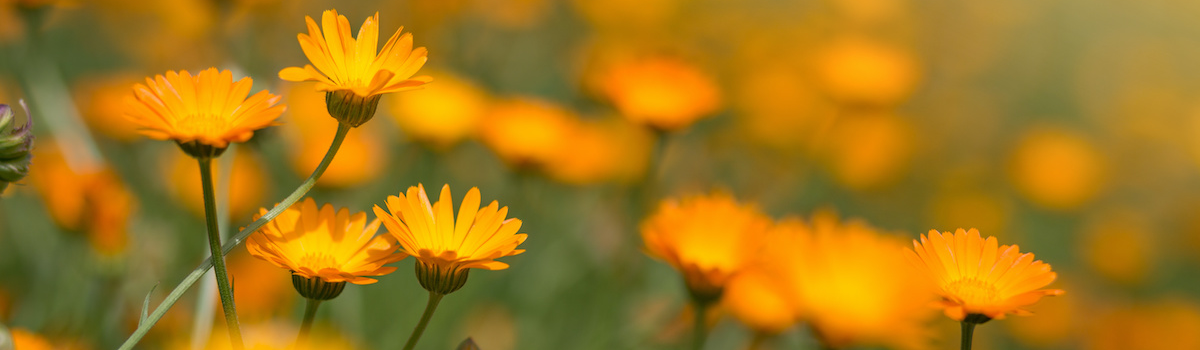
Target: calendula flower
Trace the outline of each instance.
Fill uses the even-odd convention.
[[[338,14],[336,10],[323,11],[321,28],[311,17],[305,16],[308,34],[299,34],[298,39],[302,49],[312,64],[304,67],[288,67],[279,72],[280,79],[291,81],[317,81],[317,90],[326,92],[326,104],[330,115],[343,123],[356,127],[370,120],[373,116],[381,94],[413,90],[433,80],[427,76],[412,77],[427,62],[427,50],[423,47],[413,49],[412,34],[401,35],[401,26],[377,54],[376,47],[378,40],[378,13],[366,19],[360,29],[356,38],[351,36],[351,29],[347,18]]]
[[[68,164],[69,154],[59,149],[56,142],[44,142],[35,152],[37,161],[31,165],[30,183],[41,197],[47,211],[58,226],[68,231],[84,234],[95,251],[103,257],[115,257],[124,252],[128,242],[128,227],[132,212],[137,208],[137,198],[125,185],[115,171],[102,164],[95,168],[81,169]]]
[[[800,219],[786,219],[776,224],[769,230],[762,250],[757,254],[750,265],[731,278],[726,288],[722,303],[725,309],[743,323],[760,335],[772,335],[782,333],[797,322],[798,314],[792,307],[792,302],[779,277],[779,265],[795,256],[801,242],[811,234],[811,229]]]
[[[197,158],[210,158],[221,154],[230,142],[243,142],[250,139],[254,131],[274,124],[276,119],[285,111],[285,106],[276,104],[281,98],[263,90],[247,98],[253,81],[247,76],[234,83],[230,70],[220,71],[211,67],[193,76],[187,71],[170,71],[163,75],[156,75],[153,79],[147,78],[146,84],[135,84],[133,95],[127,98],[125,115],[141,128],[142,134],[154,139],[176,141],[187,154]]]
[[[918,275],[905,265],[902,251],[903,241],[883,234],[878,230],[860,221],[842,221],[833,213],[823,212],[814,215],[810,224],[811,234],[795,235],[792,256],[776,261],[777,276],[784,286],[793,309],[800,320],[810,325],[817,337],[827,348],[838,349],[861,345],[881,345],[901,349],[923,349],[930,335],[925,326],[932,310],[927,307],[933,296],[917,279]]]
[[[314,200],[309,197],[301,202],[294,204],[250,236],[246,243],[247,248],[251,255],[269,261],[277,266],[292,271],[293,284],[301,295],[309,299],[326,300],[338,296],[346,282],[357,284],[371,284],[378,281],[365,276],[378,276],[390,273],[397,268],[384,265],[404,259],[408,254],[396,250],[396,240],[388,235],[375,235],[380,225],[379,219],[367,223],[365,212],[351,214],[346,207],[336,211],[330,203],[318,208]],[[267,209],[262,208],[254,220],[267,213]]]
[[[1062,295],[1065,291],[1058,289],[1039,289],[1053,282],[1057,276],[1051,269],[1050,265],[1034,259],[1033,253],[1020,254],[1018,245],[998,245],[996,237],[982,238],[976,229],[968,230],[958,229],[952,234],[944,235],[935,230],[921,236],[920,242],[913,240],[913,249],[905,249],[908,260],[927,276],[944,299],[941,303],[947,316],[958,321],[963,321],[972,315],[987,317],[974,323],[982,323],[989,319],[1002,319],[1007,314],[1029,315],[1025,307],[1035,303],[1044,296]]]
[[[444,295],[461,288],[467,279],[468,269],[500,270],[508,268],[508,264],[494,260],[503,257],[516,255],[525,252],[517,247],[526,240],[527,235],[518,233],[522,222],[515,218],[506,218],[508,207],[499,207],[497,200],[480,209],[481,198],[478,188],[471,188],[462,201],[457,218],[452,210],[452,201],[449,186],[443,185],[438,202],[431,205],[422,184],[417,185],[396,196],[389,196],[386,201],[387,210],[375,205],[374,211],[389,231],[399,242],[403,250],[418,259],[416,270],[419,282],[428,291]]]
[[[719,299],[727,282],[731,276],[749,264],[757,251],[761,248],[764,237],[771,221],[753,206],[741,204],[727,194],[706,195],[664,200],[653,214],[642,223],[641,231],[647,254],[663,260],[680,272],[690,292],[697,300],[712,301]]]
[[[606,73],[601,85],[602,92],[627,119],[661,130],[678,130],[690,125],[700,118],[709,116],[721,107],[720,92],[716,84],[711,78],[696,67],[682,61],[664,58],[657,58],[618,64]]]

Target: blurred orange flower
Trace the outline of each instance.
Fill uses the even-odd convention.
[[[280,98],[263,90],[247,98],[253,81],[248,76],[233,83],[232,73],[211,68],[202,71],[194,77],[187,71],[169,71],[166,76],[158,75],[154,79],[146,78],[146,84],[135,84],[133,95],[126,99],[126,116],[141,128],[139,132],[151,138],[161,140],[174,140],[182,146],[190,144],[223,149],[231,142],[244,142],[250,139],[254,131],[274,124],[276,119],[286,108],[282,105],[274,105]]]
[[[705,196],[693,196],[662,201],[657,210],[644,220],[641,226],[641,232],[648,255],[663,260],[681,273],[688,289],[696,298],[707,299],[719,298],[731,277],[750,264],[762,246],[770,220],[753,205],[739,203],[729,195],[719,193]]]
[[[228,212],[233,220],[249,216],[255,209],[263,204],[266,187],[266,175],[261,157],[254,151],[247,147],[238,147],[233,156],[231,172],[228,185]],[[200,175],[197,162],[178,152],[168,152],[164,157],[162,173],[169,185],[168,189],[176,200],[198,217],[204,217],[204,208],[202,188],[196,184],[200,183]],[[224,161],[212,163],[215,185],[218,189],[225,186],[221,174]]]
[[[481,141],[490,148],[503,160],[511,166],[518,167],[536,167],[541,166],[553,160],[559,151],[569,140],[570,133],[576,126],[577,118],[566,109],[540,100],[518,98],[498,103],[492,106],[489,114],[485,117],[480,134]]]
[[[281,126],[284,141],[289,145],[288,159],[292,169],[298,176],[307,177],[323,158],[334,135],[331,131],[336,129],[338,123],[327,114],[321,93],[295,83],[287,91],[287,101],[292,110],[286,123]],[[318,186],[334,188],[348,188],[366,183],[382,176],[392,154],[382,129],[369,128],[347,134],[338,152],[325,172],[317,181]]]
[[[331,115],[340,121],[353,126],[361,125],[372,117],[378,103],[379,95],[416,89],[433,80],[428,76],[412,77],[427,62],[427,50],[423,47],[412,49],[413,39],[411,34],[401,35],[402,27],[397,30],[380,51],[376,52],[379,28],[378,13],[366,19],[360,29],[356,38],[351,36],[351,29],[346,17],[338,14],[336,10],[323,11],[321,28],[310,16],[305,17],[308,33],[298,35],[298,39],[305,54],[312,64],[302,67],[287,67],[279,72],[279,78],[289,81],[316,81],[316,90],[327,92],[326,101]]]
[[[318,208],[315,201],[310,197],[290,207],[250,236],[246,242],[247,250],[254,256],[291,271],[291,275],[333,283],[346,282],[357,284],[372,284],[378,280],[363,276],[380,276],[390,273],[397,268],[384,265],[398,261],[408,256],[405,252],[397,251],[396,240],[388,235],[375,236],[381,222],[375,219],[368,224],[365,212],[351,214],[347,208],[336,210],[330,203]],[[255,220],[268,212],[267,208],[261,208]]]
[[[509,265],[494,259],[523,253],[524,249],[516,248],[528,238],[526,234],[518,233],[522,222],[515,218],[506,218],[508,207],[499,207],[497,200],[480,209],[481,197],[478,188],[471,188],[462,201],[456,220],[449,186],[444,184],[438,201],[431,205],[422,184],[408,188],[407,193],[387,197],[385,210],[376,204],[374,211],[392,235],[397,238],[403,250],[418,259],[416,267],[419,282],[427,290],[441,294],[447,294],[461,288],[466,281],[468,269],[500,270],[507,269]]]
[[[117,73],[109,75],[86,78],[76,83],[72,94],[84,120],[90,129],[110,138],[124,142],[134,141],[139,137],[138,126],[123,116],[125,112],[125,100],[129,93],[129,87],[138,83],[140,78],[132,73]]]
[[[819,213],[813,217],[811,225],[813,235],[800,235],[791,258],[780,260],[777,264],[780,276],[796,313],[809,323],[824,346],[831,348],[844,348],[856,345],[881,345],[905,349],[925,349],[929,334],[925,325],[931,310],[927,306],[933,296],[923,284],[917,282],[919,278],[912,269],[904,265],[900,241],[884,235],[864,223],[855,221],[842,222],[832,213]]]
[[[1018,246],[999,246],[995,237],[982,238],[977,230],[959,229],[952,234],[944,235],[935,230],[921,236],[920,242],[913,240],[914,248],[905,250],[908,261],[926,276],[927,280],[944,299],[940,304],[944,309],[947,316],[961,322],[969,315],[980,314],[992,319],[1002,319],[1008,314],[1029,315],[1024,307],[1036,303],[1041,297],[1062,295],[1065,291],[1057,289],[1039,289],[1053,282],[1057,276],[1048,265],[1039,260],[1035,261],[1032,253],[1020,254]]]
[[[1034,203],[1050,209],[1064,210],[1076,208],[1092,199],[1100,192],[1106,177],[1106,166],[1104,157],[1091,142],[1079,135],[1070,131],[1056,128],[1040,127],[1027,131],[1016,147],[1010,163],[1010,175],[1018,190]]]
[[[640,179],[647,167],[653,140],[650,133],[624,120],[616,119],[593,121],[581,121],[568,134],[566,143],[558,148],[556,154],[544,167],[550,177],[566,183],[582,185],[611,181],[631,182]]]
[[[115,172],[105,167],[97,169],[73,169],[53,141],[46,139],[40,141],[34,153],[35,161],[31,164],[30,181],[40,195],[50,215],[59,226],[67,230],[84,233],[95,250],[103,256],[111,256],[123,253],[127,245],[129,219],[137,204],[136,198],[126,187]]]
[[[753,263],[731,278],[726,288],[722,303],[730,313],[759,334],[771,335],[781,333],[795,324],[799,315],[778,276],[780,270],[778,265],[794,257],[798,245],[806,241],[811,229],[802,221],[794,219],[785,219],[772,227],[768,233],[763,249],[760,254],[756,255]]]
[[[28,350],[50,350],[61,349],[42,336],[22,328],[15,328],[10,330],[13,349]]]
[[[829,95],[840,102],[847,104],[859,104],[875,106],[893,106],[905,100],[915,89],[921,74],[916,58],[908,51],[864,38],[848,37],[832,42],[819,53],[816,59],[817,74]]]
[[[275,319],[287,314],[291,311],[296,294],[288,283],[288,277],[281,274],[278,268],[270,262],[255,258],[246,251],[238,249],[233,251],[226,256],[230,279],[237,281],[237,286],[234,290],[234,296],[238,303],[239,318],[242,322],[253,323]],[[221,312],[220,302],[215,302],[213,312]]]
[[[609,68],[600,79],[601,93],[614,104],[622,115],[634,122],[647,125],[660,130],[676,130],[684,128],[701,118],[710,116],[721,107],[721,98],[719,89],[713,79],[698,68],[680,60],[668,58],[652,58],[618,63]]]
[[[438,149],[448,148],[465,138],[474,136],[488,108],[489,98],[485,91],[472,82],[448,73],[438,74],[439,80],[437,84],[432,84],[422,90],[404,94],[395,95],[388,104],[393,116],[403,132],[415,139],[428,144]]]
[[[1150,303],[1122,307],[1111,311],[1102,313],[1097,317],[1091,318],[1086,330],[1088,336],[1083,338],[1083,350],[1141,350],[1164,349],[1200,349],[1200,309],[1194,301],[1175,298],[1168,298]]]
[[[1157,248],[1157,236],[1151,222],[1135,209],[1124,209],[1096,211],[1085,226],[1079,237],[1078,246],[1084,262],[1103,277],[1128,286],[1139,286],[1148,281],[1162,255],[1163,249]]]
[[[836,180],[841,184],[852,189],[861,190],[877,189],[894,183],[907,168],[915,150],[916,133],[913,129],[911,121],[891,113],[874,113],[845,115],[838,120],[823,140],[826,159]]]

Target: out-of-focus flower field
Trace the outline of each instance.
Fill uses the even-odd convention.
[[[339,127],[313,83],[285,81],[280,70],[310,64],[296,36],[308,31],[304,19],[336,7],[356,34],[362,21],[378,13],[379,46],[401,27],[429,56],[417,75],[434,79],[416,90],[383,94],[373,119],[350,132],[327,170],[307,197],[374,218],[392,197],[422,183],[431,203],[448,183],[455,206],[476,186],[484,206],[496,200],[519,225],[524,253],[499,259],[508,269],[475,269],[464,287],[442,300],[417,349],[456,349],[468,336],[483,350],[594,349],[685,349],[694,346],[694,329],[707,329],[705,349],[958,349],[960,325],[914,282],[923,276],[903,255],[922,234],[973,228],[1052,266],[1058,278],[1044,287],[1067,292],[1027,306],[1032,315],[1011,315],[980,326],[974,332],[974,349],[1200,349],[1200,128],[1200,2],[1184,0],[1113,1],[825,0],[425,0],[395,1],[227,0],[0,0],[0,98],[22,122],[30,114],[35,141],[27,176],[4,189],[0,201],[0,320],[21,349],[116,349],[137,329],[145,304],[151,309],[209,254],[199,166],[174,143],[144,138],[128,115],[135,85],[169,71],[230,70],[234,79],[253,78],[252,93],[268,89],[287,110],[271,125],[213,160],[219,228],[229,237],[286,196],[317,167]],[[314,349],[389,349],[403,345],[425,308],[428,294],[413,276],[416,253],[372,285],[347,284],[341,295],[320,305],[313,328]],[[242,243],[226,259],[247,348],[287,349],[295,340],[307,304],[291,285],[288,271],[252,256]],[[136,346],[141,349],[209,349],[230,345],[211,272],[177,302]],[[740,258],[757,267],[720,272],[724,257],[706,254],[750,241],[748,236],[764,236]],[[674,230],[706,231],[710,238],[672,244]],[[717,299],[697,317],[694,303],[711,291]],[[761,286],[780,281],[791,294]],[[774,239],[796,231],[808,239]],[[895,253],[898,263],[876,263]]]

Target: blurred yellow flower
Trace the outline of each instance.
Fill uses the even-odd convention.
[[[72,94],[84,120],[90,129],[110,138],[124,142],[134,141],[139,138],[138,127],[128,119],[123,117],[125,110],[125,99],[129,93],[129,87],[138,83],[140,78],[132,73],[124,72],[82,79],[75,84]]]
[[[374,114],[380,95],[416,89],[433,80],[427,76],[412,77],[427,62],[427,50],[423,47],[413,49],[413,39],[411,34],[401,34],[403,27],[399,28],[378,53],[378,13],[366,19],[360,29],[356,38],[351,36],[351,29],[346,17],[338,14],[336,10],[325,10],[322,15],[322,24],[320,28],[310,16],[305,17],[308,34],[299,34],[298,39],[305,54],[312,64],[302,67],[286,67],[278,73],[281,79],[291,81],[316,81],[316,90],[327,92],[326,99],[327,107],[333,117],[352,126],[357,126],[369,120]]]
[[[905,100],[915,89],[921,75],[917,60],[910,52],[865,38],[847,37],[832,42],[820,52],[816,58],[817,74],[828,94],[836,100],[845,104],[881,106],[893,106]]]
[[[328,116],[320,93],[296,83],[287,90],[287,101],[291,109],[290,118],[281,126],[283,139],[289,146],[288,160],[294,173],[302,177],[308,176],[324,157],[334,136],[329,130],[336,130],[338,122]],[[366,128],[346,135],[337,155],[317,182],[317,186],[335,188],[348,188],[363,184],[385,175],[383,170],[391,158],[391,150],[382,129],[374,128]]]
[[[288,208],[273,220],[248,237],[246,246],[251,255],[267,261],[279,267],[291,271],[292,275],[331,283],[346,282],[357,284],[372,284],[378,280],[364,276],[381,276],[392,272],[397,268],[384,265],[398,261],[408,256],[405,252],[397,251],[396,240],[388,235],[375,235],[381,223],[378,219],[368,223],[366,212],[352,213],[346,208],[336,210],[332,204],[326,204],[319,208],[313,198],[307,198]],[[268,212],[267,208],[261,208],[255,220]]]
[[[1018,246],[999,246],[995,237],[982,238],[976,229],[967,230],[959,229],[952,234],[943,235],[934,229],[921,237],[920,242],[913,240],[914,249],[905,249],[906,256],[912,265],[926,276],[928,281],[943,298],[940,304],[947,316],[961,322],[969,315],[979,314],[992,319],[1002,319],[1008,314],[1029,315],[1024,307],[1034,304],[1044,296],[1062,295],[1065,291],[1057,289],[1039,289],[1053,282],[1057,276],[1048,265],[1039,260],[1035,261],[1032,253],[1020,254]]]
[[[495,152],[500,158],[512,167],[539,167],[556,158],[558,150],[568,143],[570,134],[576,126],[577,118],[568,111],[558,106],[543,101],[523,98],[519,98],[497,103],[491,107],[491,111],[485,118],[480,133],[481,141]]]
[[[642,128],[620,119],[607,119],[595,121],[580,121],[567,135],[568,142],[558,148],[555,156],[545,164],[545,172],[552,178],[566,183],[582,185],[611,181],[628,182],[639,180],[647,167],[653,140],[651,134]]]
[[[812,230],[801,220],[788,218],[777,223],[768,231],[762,251],[755,256],[753,263],[731,278],[726,288],[722,303],[730,313],[757,333],[765,335],[772,335],[781,333],[796,324],[799,315],[779,277],[781,263],[793,258],[799,245],[806,241]]]
[[[1151,222],[1135,210],[1127,209],[1110,209],[1096,212],[1085,226],[1079,237],[1078,246],[1084,262],[1103,277],[1128,286],[1139,286],[1149,280],[1163,251],[1157,247],[1157,236]]]
[[[621,114],[632,121],[661,130],[676,130],[685,128],[701,118],[710,116],[721,107],[721,98],[719,89],[713,79],[697,67],[677,59],[665,58],[652,58],[616,63],[605,72],[601,78],[600,85],[601,93],[612,102]]]
[[[796,244],[791,258],[778,261],[779,276],[787,291],[795,312],[812,327],[818,339],[828,348],[845,348],[856,345],[881,345],[904,349],[924,349],[930,335],[925,325],[932,310],[927,306],[933,297],[911,268],[905,266],[901,241],[884,235],[866,224],[858,221],[842,222],[832,213],[819,213],[813,217],[811,225],[812,235],[799,235],[800,243]]]
[[[255,208],[263,205],[267,180],[263,161],[259,155],[249,147],[240,147],[234,152],[228,186],[228,213],[234,221],[250,216]],[[196,185],[201,181],[197,162],[178,152],[168,152],[162,155],[163,163],[162,175],[168,182],[168,190],[179,203],[198,217],[205,217],[202,188]],[[223,164],[219,161],[212,164],[216,188],[223,188],[222,172]]]
[[[78,169],[72,168],[54,142],[49,139],[41,140],[34,154],[35,160],[31,165],[29,180],[42,199],[50,215],[57,224],[66,230],[83,233],[95,251],[104,256],[113,256],[124,252],[127,245],[129,219],[137,204],[136,198],[122,182],[114,171],[105,167],[97,169]]]
[[[1149,303],[1122,307],[1108,312],[1100,313],[1098,317],[1090,318],[1086,328],[1087,336],[1082,338],[1083,350],[1146,350],[1169,349],[1200,349],[1200,309],[1194,301],[1175,298],[1167,298]]]
[[[752,262],[756,254],[760,251],[770,220],[753,205],[739,203],[730,195],[719,193],[705,196],[693,196],[662,201],[657,210],[644,220],[641,226],[641,233],[648,255],[663,260],[681,273],[688,289],[694,297],[704,300],[719,299],[730,278]]]
[[[1063,129],[1039,127],[1027,131],[1016,147],[1010,163],[1010,175],[1019,192],[1035,203],[1047,208],[1061,210],[1077,208],[1095,197],[1100,191],[1105,180],[1106,172],[1105,159],[1092,143],[1078,134]]]
[[[469,80],[448,74],[438,74],[439,81],[422,90],[409,93],[396,95],[387,103],[393,116],[403,132],[413,138],[439,149],[446,149],[465,138],[474,136],[484,115],[488,109],[489,98],[484,90]]]
[[[891,113],[873,113],[843,115],[823,139],[826,159],[836,180],[842,185],[855,190],[864,190],[877,189],[895,183],[907,168],[914,152],[916,136],[911,121]]]
[[[419,281],[424,288],[437,294],[447,294],[461,288],[466,281],[469,269],[500,270],[508,268],[508,264],[494,260],[499,258],[516,255],[525,252],[517,247],[526,240],[527,235],[518,233],[522,222],[515,218],[506,218],[508,207],[498,207],[498,202],[494,201],[484,208],[479,208],[481,201],[480,191],[474,187],[470,189],[462,201],[456,219],[452,208],[453,204],[448,184],[443,186],[438,201],[431,205],[422,184],[417,184],[398,196],[389,196],[386,201],[387,211],[377,205],[373,208],[376,216],[381,218],[390,233],[397,238],[403,250],[418,259],[416,269]]]
[[[135,84],[133,95],[127,98],[125,115],[141,128],[140,132],[151,138],[161,140],[175,140],[193,157],[209,157],[217,155],[231,142],[244,142],[250,139],[254,131],[274,124],[276,119],[286,108],[282,105],[275,105],[280,98],[263,90],[247,98],[253,81],[248,76],[233,83],[232,73],[211,68],[202,71],[195,76],[186,71],[169,71],[165,76],[157,75],[154,79],[146,78],[146,84]]]

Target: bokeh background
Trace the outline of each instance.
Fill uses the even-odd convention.
[[[643,255],[637,225],[661,198],[724,191],[778,218],[828,209],[910,239],[928,230],[976,227],[1053,265],[1066,296],[1045,299],[1032,309],[1038,314],[989,323],[976,331],[975,349],[1200,349],[1200,176],[1200,2],[1181,0],[1116,1],[714,0],[438,0],[341,2],[258,0],[63,1],[3,0],[0,7],[0,103],[28,102],[38,138],[31,175],[0,198],[0,322],[26,337],[39,337],[59,349],[113,349],[132,331],[147,293],[154,304],[206,255],[197,165],[170,143],[143,139],[120,115],[131,84],[168,70],[228,69],[283,97],[288,109],[280,124],[226,154],[217,165],[225,228],[232,232],[293,189],[319,161],[336,127],[312,86],[278,80],[278,70],[307,63],[295,39],[308,17],[335,6],[356,27],[377,10],[385,36],[402,26],[431,52],[423,72],[436,80],[422,90],[385,96],[374,121],[354,130],[311,197],[362,212],[410,186],[450,184],[457,200],[473,185],[523,221],[527,253],[506,259],[511,269],[475,272],[464,289],[444,299],[420,347],[449,350],[469,334],[485,349],[671,349],[687,345],[691,319],[678,275],[663,263]],[[318,328],[349,345],[370,349],[395,347],[406,339],[427,298],[411,276],[411,258],[375,285],[353,286],[321,309]],[[241,317],[252,339],[290,343],[303,308],[284,272],[237,249],[229,258]],[[185,295],[139,346],[148,349],[184,349],[207,340],[208,329],[224,329],[212,284]],[[744,349],[751,333],[727,315],[716,323],[708,349]],[[700,120],[663,134],[641,127],[628,119],[664,111]],[[816,348],[809,331],[796,326],[771,343],[775,348]],[[957,323],[939,316],[931,348],[955,348]]]

